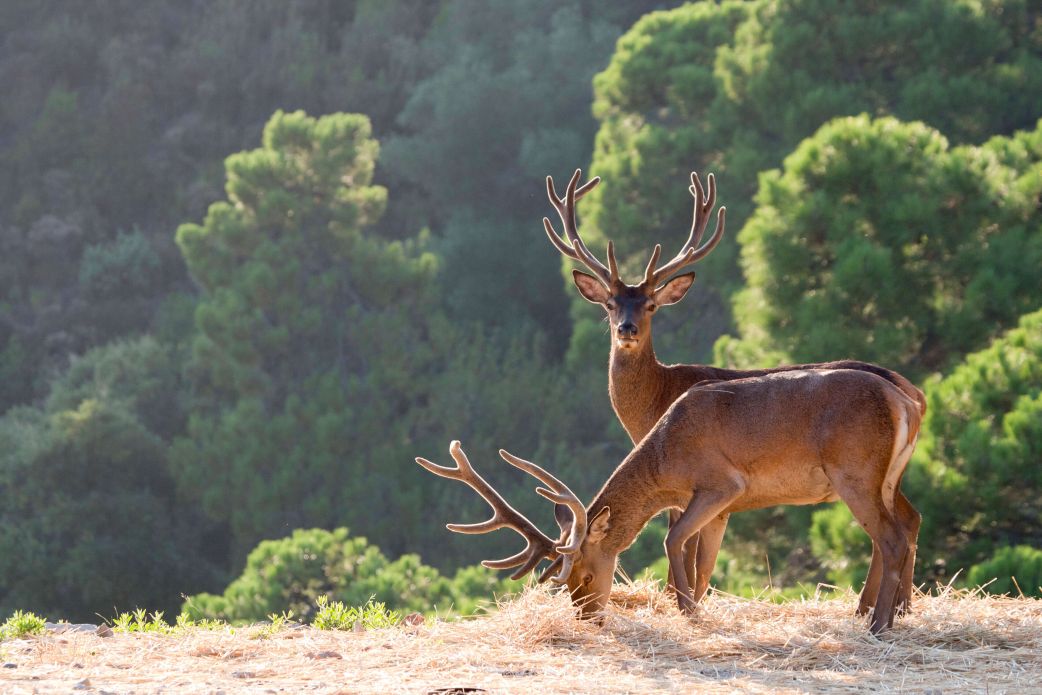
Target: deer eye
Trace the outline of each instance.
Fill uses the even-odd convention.
[[[657,307],[654,303],[650,303],[646,305],[645,310],[649,313],[654,313]]]
[[[583,576],[582,580],[583,584],[589,584],[593,581],[593,577],[592,573],[588,573]]]
[[[613,311],[617,308],[617,303],[612,299],[610,299],[606,301],[605,305],[608,310]]]

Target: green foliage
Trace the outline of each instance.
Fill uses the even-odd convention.
[[[925,515],[919,548],[927,568],[938,566],[951,572],[983,562],[1002,546],[1028,545],[1042,548],[1042,507],[1037,492],[1042,484],[1042,471],[1037,464],[1042,458],[1042,310],[1024,316],[1018,325],[981,351],[970,355],[944,379],[930,384],[927,390],[929,407],[918,449],[910,465],[909,494]]]
[[[784,170],[763,174],[756,212],[739,235],[748,287],[736,299],[736,319],[751,348],[780,351],[793,361],[821,361],[847,355],[917,374],[945,368],[966,351],[976,349],[1019,316],[1042,302],[1036,271],[1042,261],[1042,236],[1038,235],[1037,200],[1013,184],[1024,173],[1001,165],[992,152],[999,146],[949,148],[943,135],[922,124],[863,116],[832,121],[785,159]],[[719,354],[736,349],[725,340]]]
[[[388,446],[398,453],[382,474],[394,479],[409,461],[391,429],[416,392],[412,376],[422,372],[430,351],[422,347],[421,318],[428,307],[425,292],[434,274],[433,256],[419,253],[415,246],[364,234],[362,229],[379,215],[387,198],[384,188],[370,185],[377,149],[365,116],[339,114],[318,118],[278,112],[265,127],[263,148],[231,156],[227,161],[229,201],[212,205],[203,225],[183,224],[177,238],[191,272],[205,291],[196,313],[197,334],[191,367],[194,397],[187,437],[178,441],[174,455],[181,482],[199,498],[211,516],[230,523],[239,553],[278,529],[312,524],[335,525],[346,508],[348,521],[371,516],[372,482],[356,479],[359,465]]]
[[[388,610],[384,603],[370,600],[363,606],[357,607],[347,607],[340,601],[329,602],[328,597],[322,596],[317,599],[317,610],[311,624],[318,629],[325,630],[351,630],[359,627],[366,630],[393,627],[399,624],[402,618],[399,612]]]
[[[543,460],[568,461],[589,445],[602,449],[609,411],[587,408],[588,388],[562,377],[545,355],[540,336],[506,339],[476,326],[446,319],[433,296],[435,261],[414,242],[388,241],[359,225],[376,213],[366,211],[364,201],[383,200],[381,190],[367,185],[376,148],[361,117],[338,115],[315,119],[299,114],[276,114],[265,131],[265,148],[229,158],[229,189],[233,202],[214,204],[203,225],[183,225],[178,236],[190,268],[206,290],[195,315],[199,333],[190,367],[194,390],[188,436],[177,441],[173,454],[180,482],[215,519],[230,525],[238,558],[257,542],[288,527],[351,525],[380,540],[394,554],[436,543],[446,546],[436,561],[452,567],[471,563],[490,547],[486,540],[450,539],[425,519],[483,505],[470,491],[430,484],[429,477],[411,459],[458,436],[472,451],[553,442]],[[603,473],[581,465],[580,486],[598,483]]]
[[[872,552],[872,541],[854,518],[845,504],[837,503],[815,512],[813,516],[810,530],[811,550],[827,571],[829,581],[836,586],[860,588],[866,576]]]
[[[129,633],[181,634],[190,629],[199,629],[212,630],[223,629],[227,627],[226,623],[216,620],[194,620],[188,614],[183,612],[178,615],[173,626],[165,621],[163,611],[155,611],[149,614],[146,609],[138,608],[131,612],[122,612],[110,622],[115,632]]]
[[[1039,8],[1019,0],[979,3],[968,0],[919,0],[903,3],[853,3],[842,0],[763,0],[756,2],[699,2],[644,17],[620,39],[609,67],[595,78],[594,114],[600,120],[591,172],[606,179],[584,204],[587,223],[584,234],[594,252],[603,252],[606,239],[613,238],[631,273],[637,273],[655,242],[677,249],[690,222],[690,201],[685,190],[687,171],[717,172],[721,203],[727,205],[730,233],[702,266],[697,301],[699,320],[677,329],[680,334],[659,342],[670,359],[707,359],[711,342],[728,328],[729,312],[724,299],[740,283],[734,232],[746,224],[760,172],[779,166],[789,152],[833,117],[863,113],[925,122],[956,143],[978,142],[990,136],[1032,127],[1042,109],[1042,35],[1038,32]],[[760,342],[756,351],[729,345],[731,356],[769,360],[778,357]],[[573,295],[573,314],[579,322],[589,320],[592,310]],[[852,263],[880,264],[878,256],[859,256]]]
[[[0,627],[0,641],[8,639],[15,639],[43,633],[46,620],[30,612],[15,610]]]
[[[595,77],[593,112],[599,121],[590,173],[604,178],[602,182],[580,205],[583,239],[603,259],[608,238],[613,239],[624,278],[632,281],[641,275],[655,243],[663,243],[666,257],[679,250],[691,221],[691,199],[686,190],[690,170],[715,171],[722,188],[719,200],[729,207],[730,229],[735,229],[735,204],[742,199],[729,169],[733,164],[717,134],[722,124],[715,101],[718,90],[714,67],[718,48],[727,43],[750,12],[750,2],[690,3],[676,9],[647,14],[620,39],[608,67]],[[705,262],[688,303],[699,308],[697,322],[685,311],[664,312],[656,320],[656,348],[668,359],[688,361],[708,358],[713,340],[727,329],[729,322],[718,280],[733,274],[734,243],[726,239]],[[601,332],[598,325],[601,316],[572,290],[569,270],[566,274],[574,324],[570,360],[600,363],[605,341],[578,341]]]
[[[13,405],[26,401],[31,397],[34,389],[33,358],[23,342],[18,336],[10,336],[2,344],[0,351],[0,383],[4,383],[4,387],[0,394],[0,412],[4,412]]]
[[[177,374],[163,348],[148,338],[89,352],[52,386],[51,398],[44,408],[14,407],[0,421],[0,610],[25,607],[70,618],[87,619],[106,607],[134,605],[174,607],[184,586],[210,579],[210,564],[200,552],[198,534],[204,528],[193,508],[180,504],[167,465],[167,447],[153,427],[161,433],[172,404],[167,389]]]
[[[131,233],[119,233],[114,241],[88,246],[83,253],[79,273],[80,285],[87,297],[95,300],[129,294],[146,294],[155,288],[155,275],[160,268],[160,259],[148,240],[138,229]]]
[[[1023,565],[1026,591],[1035,591],[1030,552],[1009,550],[1014,546],[1042,547],[1042,509],[1037,492],[1042,483],[1042,474],[1038,466],[1042,451],[1042,310],[1024,316],[1017,327],[998,338],[986,349],[970,355],[944,379],[934,379],[927,387],[928,409],[916,451],[906,473],[903,489],[924,517],[919,539],[917,576],[942,580],[970,567],[970,582],[976,585]],[[812,531],[812,548],[835,582],[857,584],[863,577],[870,548],[866,537],[843,505],[815,513]],[[998,583],[995,591],[1006,591],[1007,583]]]
[[[989,593],[1042,597],[1042,550],[1027,545],[1019,545],[1014,547],[1002,547],[989,559],[970,568],[967,579],[970,586],[984,586]]]
[[[138,339],[115,341],[73,359],[65,372],[52,382],[45,407],[50,413],[77,409],[83,402],[93,399],[116,405],[135,415],[146,429],[166,440],[182,430],[187,413],[181,369],[181,356],[177,351],[149,336]]]
[[[317,624],[319,614],[324,613],[323,621],[335,621],[335,616],[355,611],[348,627],[372,610],[375,614],[386,613],[383,606],[387,605],[404,612],[446,610],[469,613],[477,608],[480,600],[491,600],[495,593],[505,593],[511,586],[483,567],[462,568],[453,580],[422,564],[417,556],[407,554],[392,562],[363,538],[351,537],[345,527],[330,532],[319,529],[294,531],[291,537],[261,542],[249,555],[243,573],[229,585],[222,595],[198,594],[185,601],[184,610],[193,619],[214,618],[231,622],[257,622],[274,613],[288,612]],[[344,605],[365,607],[360,609],[344,609]]]

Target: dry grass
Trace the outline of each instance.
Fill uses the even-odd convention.
[[[669,596],[650,583],[617,586],[603,626],[576,621],[566,597],[534,588],[487,616],[456,622],[438,622],[366,632],[326,632],[308,628],[282,630],[269,639],[258,639],[261,628],[210,631],[195,629],[181,635],[121,634],[106,639],[90,634],[52,635],[0,644],[0,660],[18,665],[0,670],[0,692],[35,692],[82,692],[399,692],[422,693],[474,688],[496,693],[629,692],[856,692],[860,691],[1042,693],[1042,601],[984,596],[968,592],[944,591],[938,596],[917,596],[913,615],[905,617],[881,640],[868,635],[865,621],[852,618],[855,596],[777,603],[715,594],[692,619],[678,614]]]

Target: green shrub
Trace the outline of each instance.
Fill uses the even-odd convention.
[[[1022,595],[1042,598],[1042,550],[1024,545],[1000,548],[989,560],[973,566],[968,573],[968,581],[971,586],[984,586],[988,593]]]
[[[14,639],[30,635],[39,634],[43,632],[45,628],[45,620],[31,612],[15,611],[0,627],[0,640],[9,639]]]
[[[165,621],[163,611],[155,611],[149,614],[146,609],[138,608],[131,612],[123,612],[111,621],[112,627],[116,632],[131,633],[148,633],[171,634],[182,632],[190,628],[213,629],[219,629],[227,626],[224,622],[216,620],[194,620],[183,612],[179,614],[173,626]]]
[[[347,606],[386,605],[397,611],[425,613],[448,610],[464,613],[476,611],[482,599],[492,599],[494,594],[506,592],[511,584],[484,567],[461,568],[453,579],[443,576],[434,568],[422,564],[418,556],[409,554],[391,562],[364,538],[351,536],[345,527],[330,531],[319,529],[297,530],[290,537],[262,542],[249,554],[243,574],[232,582],[221,595],[201,594],[189,597],[183,609],[193,619],[216,618],[232,622],[258,622],[270,615],[290,611],[304,621],[313,621],[326,608],[324,620],[330,620],[338,613],[331,607],[338,603]]]
[[[312,625],[318,629],[327,630],[349,630],[354,629],[356,625],[364,629],[376,629],[395,626],[401,622],[400,612],[388,610],[383,602],[378,602],[371,599],[363,606],[357,607],[348,607],[342,602],[338,601],[330,602],[326,596],[319,597],[316,605],[317,609]]]

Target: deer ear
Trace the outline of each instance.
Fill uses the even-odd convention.
[[[605,505],[589,524],[588,528],[587,539],[589,542],[596,543],[600,542],[605,536],[609,529],[610,508]]]
[[[654,297],[655,303],[660,306],[664,306],[673,304],[681,300],[693,284],[695,277],[695,272],[680,275],[674,278],[661,287],[656,290]]]
[[[587,301],[597,304],[604,304],[610,297],[609,291],[599,280],[588,274],[578,270],[573,270],[573,280],[580,293]]]

